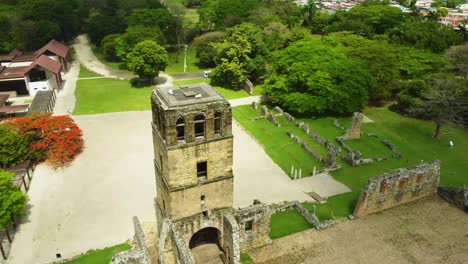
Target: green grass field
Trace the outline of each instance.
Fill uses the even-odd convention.
[[[181,49],[180,53],[176,52],[170,52],[168,53],[169,57],[169,62],[164,72],[167,73],[179,73],[184,72],[184,49],[182,46]],[[186,72],[196,72],[206,70],[206,69],[201,68],[197,65],[199,61],[197,57],[196,56],[196,49],[188,46],[187,51],[187,67]]]
[[[85,78],[94,77],[98,77],[103,76],[99,74],[92,71],[81,65],[80,66],[80,70],[78,78]]]
[[[251,119],[261,115],[248,105],[233,108],[233,117],[262,145],[268,155],[272,158],[275,163],[279,165],[286,174],[289,174],[292,165],[298,169],[302,169],[302,176],[311,176],[314,166],[318,169],[323,167],[323,164],[317,160],[304,150],[299,144],[295,142],[287,136],[286,132],[290,130],[295,134],[299,136],[307,142],[311,148],[319,146],[313,149],[323,154],[327,151],[321,146],[312,141],[311,137],[306,137],[304,132],[290,123],[283,117],[277,117],[282,126],[278,128],[273,125],[273,123],[265,119],[253,121]]]
[[[246,91],[242,89],[240,90],[236,90],[225,88],[218,86],[214,86],[214,88],[228,100],[241,98],[250,96]],[[202,78],[198,79],[194,79],[186,80],[174,81],[173,84],[176,85],[183,85],[199,83],[205,83],[210,84],[210,79],[208,78]],[[260,95],[263,91],[263,89],[261,85],[257,86],[255,86],[253,95]]]
[[[250,256],[246,253],[241,253],[240,257],[241,263],[242,264],[254,264],[254,263]]]
[[[443,137],[438,140],[433,139],[434,126],[432,122],[408,118],[390,111],[386,108],[369,108],[364,110],[364,114],[375,122],[363,124],[362,129],[365,135],[360,139],[345,142],[351,147],[362,152],[364,156],[376,158],[386,156],[388,160],[360,166],[353,167],[339,159],[342,168],[331,173],[334,178],[351,188],[353,192],[328,198],[327,204],[317,206],[317,213],[321,219],[327,219],[333,217],[342,217],[351,214],[362,189],[366,184],[369,178],[380,175],[398,168],[411,167],[419,164],[421,160],[428,162],[437,159],[441,160],[441,185],[450,186],[467,186],[468,182],[465,171],[468,166],[468,129],[448,125],[442,128]],[[245,128],[262,144],[270,157],[287,173],[292,161],[291,157],[301,156],[298,150],[292,151],[282,147],[275,148],[271,146],[282,146],[281,133],[275,134],[281,129],[276,129],[269,121],[258,121],[254,122],[248,121],[257,114],[246,106],[233,108],[233,116]],[[316,130],[324,137],[334,142],[335,137],[345,132],[333,125],[334,117],[316,118],[299,118],[298,121],[303,121],[309,124],[310,128]],[[394,144],[403,157],[399,159],[392,158],[393,153],[375,138],[367,136],[367,133],[376,133],[380,138],[385,139]],[[337,118],[344,127],[349,127],[351,118]],[[295,167],[308,166],[307,159],[296,160]],[[451,139],[455,144],[455,148],[449,148],[448,143]]]
[[[127,243],[117,245],[97,250],[92,250],[82,255],[76,257],[71,260],[59,263],[63,264],[101,264],[108,263],[111,259],[116,253],[130,249],[132,247]]]
[[[151,87],[136,88],[131,86],[129,81],[125,80],[119,80],[107,78],[98,79],[78,80],[75,94],[77,101],[74,113],[76,115],[94,114],[103,113],[129,111],[146,110],[150,110],[150,96],[152,89]]]
[[[283,212],[280,212],[272,215],[270,221],[270,238],[275,239],[306,230],[312,228],[313,226],[307,222],[305,218],[298,212],[294,209],[290,209]]]

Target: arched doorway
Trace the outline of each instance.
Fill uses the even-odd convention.
[[[196,232],[192,237],[189,243],[189,247],[191,251],[194,258],[196,264],[221,264],[225,262],[223,262],[224,254],[221,248],[220,242],[221,232],[217,228],[211,227],[207,227]]]

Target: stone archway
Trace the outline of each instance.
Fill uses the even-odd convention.
[[[220,241],[221,233],[217,228],[212,227],[208,227],[200,230],[195,233],[191,238],[189,243],[189,247],[191,251],[194,258],[196,264],[222,264],[224,257],[224,253],[222,249]]]

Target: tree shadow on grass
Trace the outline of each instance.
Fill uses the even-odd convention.
[[[136,77],[131,79],[130,80],[131,86],[134,88],[146,88],[152,85],[150,79],[144,78]]]

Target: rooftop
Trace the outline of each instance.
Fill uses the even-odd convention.
[[[168,108],[174,107],[185,106],[196,104],[212,102],[219,101],[226,101],[224,97],[219,94],[214,88],[209,85],[205,83],[199,83],[197,84],[184,85],[173,87],[162,87],[156,90],[155,89],[155,93]]]

